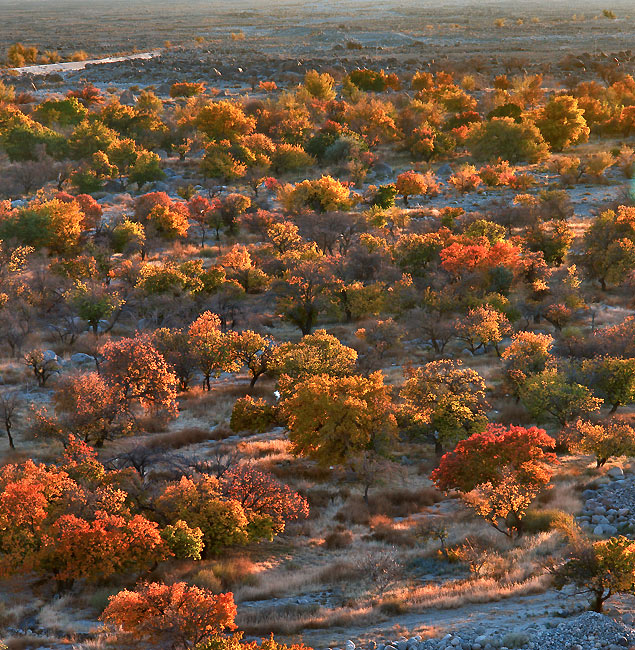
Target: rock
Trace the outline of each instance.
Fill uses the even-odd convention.
[[[90,356],[83,353],[73,353],[70,358],[71,363],[78,364],[92,363],[95,360]]]
[[[136,104],[136,98],[132,91],[128,89],[121,93],[119,97],[119,101],[122,105],[133,106]]]
[[[612,467],[608,470],[607,475],[614,479],[620,479],[624,477],[624,473],[621,467],[615,466],[613,467]]]
[[[57,362],[58,360],[57,354],[54,351],[50,350],[45,350],[43,353],[43,361],[46,362]]]
[[[437,175],[442,176],[450,176],[453,174],[453,170],[449,164],[445,163],[445,164],[441,165],[437,171]]]
[[[379,162],[374,165],[372,169],[375,174],[378,178],[385,178],[390,177],[394,174],[393,169],[390,165],[382,162]]]
[[[350,640],[348,640],[345,645],[345,650],[355,650],[355,643]]]

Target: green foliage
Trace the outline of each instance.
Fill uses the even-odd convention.
[[[179,520],[173,525],[168,525],[161,533],[161,537],[175,557],[179,559],[189,559],[200,560],[202,551],[204,546],[203,541],[203,533],[200,528],[191,528],[183,521]]]
[[[633,542],[625,537],[617,536],[605,541],[599,541],[591,544],[584,540],[575,540],[569,559],[563,564],[555,567],[552,571],[556,588],[561,589],[568,584],[572,584],[588,592],[592,596],[591,609],[601,613],[605,601],[613,595],[623,593],[634,593],[635,577],[635,551]]]
[[[509,117],[495,118],[474,126],[470,134],[467,143],[472,154],[477,160],[490,161],[501,159],[514,163],[522,161],[533,162],[538,162],[546,158],[549,152],[549,148],[537,127],[528,123],[518,123]]]
[[[231,430],[237,433],[248,431],[254,433],[263,433],[269,430],[275,425],[276,419],[274,407],[270,405],[263,399],[254,399],[248,396],[237,399],[232,410],[230,421]]]
[[[539,422],[549,422],[563,426],[580,416],[598,410],[603,400],[594,397],[589,388],[568,379],[564,373],[556,370],[546,370],[541,373],[530,377],[523,383],[520,389],[520,399],[531,415]]]

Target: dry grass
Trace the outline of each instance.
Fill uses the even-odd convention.
[[[535,576],[521,582],[513,582],[505,584],[493,578],[485,578],[474,580],[462,580],[440,585],[432,584],[417,588],[404,596],[404,600],[419,608],[433,608],[444,609],[457,608],[468,604],[494,602],[506,598],[542,593],[546,590],[549,584],[548,576]]]
[[[145,444],[152,448],[176,449],[212,440],[221,441],[233,434],[227,427],[218,426],[213,429],[193,426],[176,429],[150,437]]]

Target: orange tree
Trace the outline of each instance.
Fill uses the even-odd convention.
[[[124,484],[125,474],[109,472],[98,462],[92,449],[71,435],[67,441],[67,449],[59,467],[53,465],[35,464],[31,460],[19,465],[6,465],[0,473],[0,566],[7,575],[32,570],[55,578],[59,586],[68,586],[78,579],[96,582],[119,572],[144,572],[172,554],[161,535],[158,524],[132,512],[126,502],[129,495],[119,487]]]
[[[410,196],[425,195],[432,190],[436,190],[436,182],[430,174],[423,174],[412,171],[402,172],[397,178],[395,184],[398,194],[402,196],[405,206],[408,206],[408,199]]]
[[[540,490],[550,481],[557,459],[554,453],[544,450],[554,448],[555,442],[545,431],[536,427],[527,428],[518,426],[505,427],[501,425],[489,424],[484,431],[458,443],[454,451],[444,455],[438,468],[430,476],[440,490],[458,490],[469,505],[495,528],[509,536],[522,533],[523,518],[528,507]]]
[[[117,341],[109,341],[101,348],[104,359],[101,369],[105,381],[119,392],[119,400],[128,410],[138,406],[147,411],[175,416],[177,412],[176,393],[178,380],[168,364],[153,344],[149,335],[138,335],[132,338],[124,338]]]
[[[187,585],[183,581],[169,585],[156,583],[141,583],[133,591],[123,590],[111,597],[107,606],[101,617],[104,622],[113,624],[119,628],[134,641],[150,643],[162,647],[180,648],[187,650],[194,647],[227,630],[237,629],[234,620],[237,612],[232,593],[216,594],[207,589]]]
[[[596,459],[596,467],[602,467],[611,457],[628,456],[635,456],[635,430],[624,422],[614,420],[605,422],[595,423],[579,419],[571,429],[569,446],[572,450],[581,453],[594,455]]]
[[[271,529],[271,532],[280,533],[284,531],[286,522],[308,517],[309,507],[307,500],[292,490],[287,485],[280,483],[273,475],[260,471],[250,464],[242,464],[228,470],[223,476],[221,482],[223,493],[229,498],[238,501],[247,512],[252,514],[252,526],[254,521],[253,514],[260,518],[259,524]]]
[[[206,311],[199,316],[190,326],[189,331],[190,342],[198,368],[204,375],[204,386],[208,392],[211,388],[210,381],[212,374],[218,375],[223,371],[231,371],[240,369],[240,364],[236,361],[232,344],[233,337],[221,331],[221,320],[216,314]]]

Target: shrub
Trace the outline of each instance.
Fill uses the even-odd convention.
[[[549,149],[537,127],[528,123],[517,123],[510,117],[494,118],[476,125],[468,137],[467,144],[472,154],[476,159],[485,161],[494,160],[500,158],[515,163],[522,161],[533,162],[539,162],[547,157]]]
[[[235,432],[248,431],[254,433],[264,433],[273,427],[276,421],[275,408],[267,403],[264,399],[254,399],[249,396],[237,399],[233,408],[230,421],[230,428]]]
[[[352,532],[349,530],[341,528],[342,529],[337,529],[325,535],[324,542],[325,547],[330,550],[345,548],[352,545],[354,538]]]

